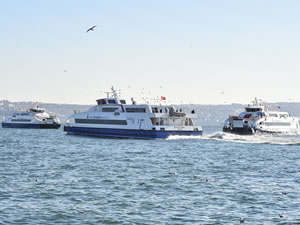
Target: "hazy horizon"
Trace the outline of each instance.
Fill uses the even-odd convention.
[[[16,101],[12,101],[8,99],[0,99],[0,103],[2,101],[7,101],[13,103],[18,103],[22,102],[29,103],[50,104],[65,105],[96,105],[96,98],[94,102],[95,103],[74,103],[48,102],[38,101],[28,100]],[[184,103],[186,102],[180,103],[173,103],[169,101],[165,102],[161,101],[161,104],[164,105],[172,104],[175,105],[201,105],[206,106],[204,105],[210,106],[225,105],[223,106],[230,105],[236,105],[234,104],[241,105],[247,105],[252,103],[252,101],[245,103],[236,102],[228,103],[222,103],[210,104],[192,103]],[[300,104],[300,100],[299,102],[287,101],[279,101],[269,102],[263,101],[263,103],[272,104],[284,103],[285,104]],[[148,103],[144,102],[137,102],[137,104],[153,104],[153,102]],[[131,103],[130,99],[125,99],[127,104],[131,104]],[[155,103],[158,104],[160,103]]]

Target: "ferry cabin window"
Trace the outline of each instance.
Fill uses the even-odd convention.
[[[157,107],[153,107],[152,110],[153,113],[158,113],[159,112]]]
[[[145,113],[146,112],[146,108],[126,108],[126,112],[131,113]]]
[[[46,111],[43,109],[30,109],[31,112],[42,113]]]
[[[106,101],[103,99],[99,99],[98,101],[97,99],[97,104],[100,105],[106,104]]]
[[[262,111],[262,109],[260,108],[246,108],[246,112],[253,112]]]
[[[102,110],[102,112],[114,112],[119,108],[113,107],[114,108],[110,107],[103,107]]]
[[[268,126],[291,126],[291,123],[287,122],[265,122],[265,125]]]
[[[278,117],[278,115],[273,113],[274,114],[270,113],[269,116],[272,117]]]
[[[31,120],[29,119],[11,119],[12,122],[31,122]]]
[[[93,119],[75,119],[75,123],[79,123],[94,124],[98,124],[115,125],[127,125],[127,121],[125,120],[109,120]]]
[[[193,126],[194,125],[192,119],[190,118],[186,118],[185,121],[185,126]]]
[[[280,114],[280,116],[279,114],[280,118],[287,118],[288,116],[288,114]]]
[[[124,100],[120,100],[121,105],[122,104],[126,104],[126,101]]]
[[[116,104],[116,101],[114,100],[107,100],[109,104]]]

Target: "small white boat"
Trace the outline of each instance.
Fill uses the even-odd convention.
[[[174,107],[161,105],[151,106],[147,104],[138,104],[132,99],[132,104],[126,104],[126,100],[120,99],[116,91],[112,87],[112,92],[108,94],[107,98],[102,98],[97,100],[97,105],[92,107],[86,112],[75,113],[68,118],[64,126],[64,130],[69,134],[89,135],[103,137],[130,138],[152,139],[163,138],[167,138],[171,135],[194,135],[192,136],[202,135],[202,130],[201,126],[195,126],[193,120],[195,116],[194,111],[190,113],[186,113],[181,110],[176,110]]]
[[[280,111],[270,110],[260,101],[259,102],[256,97],[252,105],[245,106],[245,111],[241,113],[237,116],[230,116],[225,120],[224,124],[223,131],[226,132],[244,135],[249,135],[257,133],[268,133],[287,134],[296,133],[299,129],[299,117],[291,117],[289,113]]]
[[[60,121],[58,117],[57,118],[55,114],[48,113],[45,109],[37,107],[33,108],[31,108],[25,111],[17,112],[14,113],[10,116],[6,117],[2,123],[2,127],[5,128],[30,128],[51,129],[56,129],[60,127]]]

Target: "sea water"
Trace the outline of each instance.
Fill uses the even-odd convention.
[[[204,127],[204,135],[200,137],[172,137],[166,140],[150,140],[110,139],[67,135],[61,130],[6,129],[0,128],[0,224],[239,224],[241,218],[246,218],[245,224],[300,224],[300,136],[241,136],[222,133],[220,127]],[[278,216],[284,212],[284,217]]]

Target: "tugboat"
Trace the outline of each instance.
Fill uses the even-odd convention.
[[[158,105],[154,106],[151,106],[147,104],[137,104],[132,97],[132,104],[126,104],[126,100],[120,99],[114,88],[112,87],[112,92],[107,93],[107,97],[96,100],[97,104],[89,109],[85,112],[74,113],[73,115],[69,116],[64,126],[64,131],[68,134],[88,135],[92,136],[116,138],[158,139],[167,138],[172,135],[182,135],[197,136],[202,135],[202,130],[201,126],[195,126],[193,119],[195,117],[194,110],[190,113],[186,113],[181,110],[176,110],[175,107]]]
[[[296,133],[299,128],[299,117],[291,117],[288,112],[273,111],[268,109],[262,102],[255,98],[251,105],[245,106],[245,111],[241,113],[237,116],[230,116],[225,120],[224,124],[223,131],[226,132],[242,135],[251,135],[257,133],[284,134]]]
[[[28,109],[29,110],[14,113],[10,116],[6,117],[2,123],[2,127],[5,128],[28,128],[49,129],[56,129],[60,127],[60,121],[59,119],[55,114],[47,113],[45,109],[37,107],[36,105],[36,107]]]

